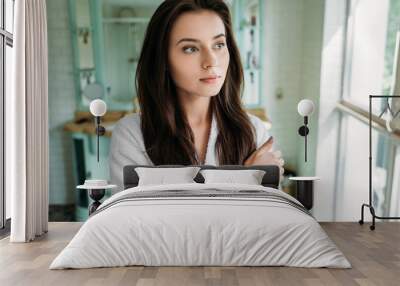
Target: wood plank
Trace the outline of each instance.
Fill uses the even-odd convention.
[[[400,222],[378,222],[375,231],[370,231],[368,224],[361,226],[356,223],[321,223],[322,228],[327,232],[329,236],[344,253],[352,264],[353,269],[298,268],[292,267],[145,267],[141,266],[106,268],[99,268],[76,270],[48,270],[49,265],[52,261],[67,244],[80,228],[83,223],[51,222],[49,226],[49,233],[30,243],[9,243],[9,237],[0,241],[0,285],[109,285],[164,286],[197,285],[201,286],[226,285],[232,286],[299,285],[393,285],[399,285],[398,276],[400,272]]]

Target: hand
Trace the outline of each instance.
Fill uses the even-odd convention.
[[[280,181],[284,180],[283,179],[284,167],[283,169],[284,161],[281,157],[281,152],[279,151],[271,151],[271,150],[273,143],[273,137],[271,136],[265,143],[256,150],[248,157],[244,163],[244,165],[275,165],[279,166],[280,172]]]

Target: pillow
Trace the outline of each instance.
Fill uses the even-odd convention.
[[[194,180],[201,167],[181,167],[167,168],[169,167],[162,168],[158,168],[136,167],[135,170],[139,178],[138,186],[152,185],[175,184],[192,183],[196,183]]]
[[[205,183],[236,183],[241,184],[260,185],[262,184],[262,180],[266,172],[262,170],[256,170],[252,169],[246,170],[214,170],[208,169],[200,171],[201,175],[204,177]]]

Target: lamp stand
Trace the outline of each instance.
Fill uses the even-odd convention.
[[[99,116],[96,116],[95,120],[96,124],[96,128],[97,144],[97,162],[99,162],[99,137],[104,135],[105,133],[105,129],[104,127],[100,125],[101,121]]]
[[[308,116],[304,116],[304,125],[300,127],[298,131],[299,135],[305,137],[305,162],[307,162],[307,135],[309,134],[309,130],[307,126],[308,124]]]

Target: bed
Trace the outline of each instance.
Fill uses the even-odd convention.
[[[211,169],[230,170],[253,169],[264,170],[265,174],[260,185],[255,185],[232,183],[205,183],[200,173],[194,178],[195,183],[138,186],[139,177],[135,170],[138,166],[124,166],[124,190],[110,197],[91,215],[71,241],[53,261],[49,269],[111,267],[135,265],[154,266],[276,266],[350,268],[350,263],[327,235],[307,209],[291,196],[279,190],[279,168],[275,166],[200,166],[201,170]],[[180,166],[167,166],[172,168]]]

